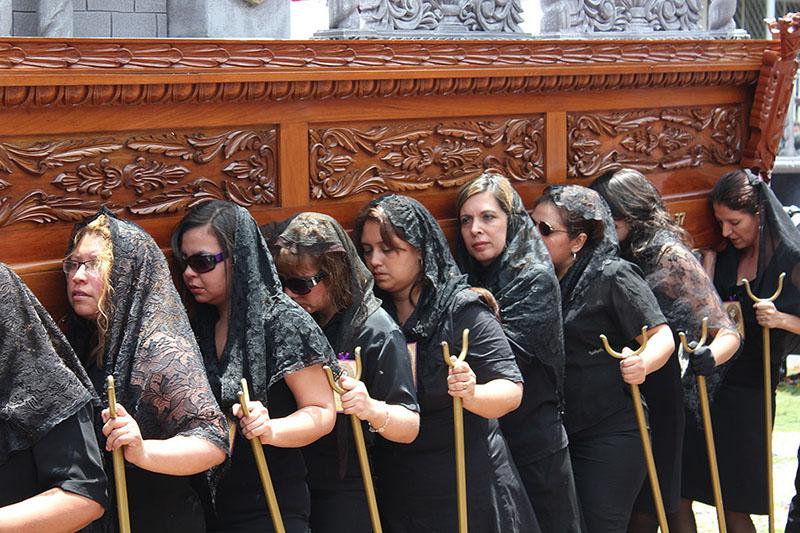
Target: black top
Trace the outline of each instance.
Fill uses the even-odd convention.
[[[44,437],[31,447],[12,453],[4,464],[0,465],[0,508],[16,503],[53,488],[58,488],[96,501],[105,507],[107,503],[106,488],[106,477],[102,467],[102,462],[94,432],[92,405],[87,403],[84,407],[51,429]]]
[[[361,379],[365,384],[371,397],[395,405],[399,405],[415,412],[419,411],[406,342],[398,326],[383,309],[378,308],[365,322],[353,346],[360,346],[363,369]],[[303,449],[309,472],[309,483],[312,489],[334,489],[347,480],[349,488],[362,489],[362,478],[350,427],[345,415],[339,414],[336,430]],[[343,314],[337,314],[322,330],[342,357],[352,358],[352,354],[344,352],[347,347],[337,345]],[[369,448],[376,438],[381,439],[381,435],[368,432],[365,424],[364,434]]]
[[[617,257],[610,257],[604,264],[600,272],[579,299],[575,299],[565,314],[566,391],[566,425],[569,435],[602,422],[606,418],[622,410],[633,410],[628,385],[622,380],[619,361],[606,353],[599,338],[600,334],[605,334],[613,348],[619,351],[625,346],[636,348],[635,337],[641,334],[642,326],[654,327],[666,322],[656,300],[637,267]]]

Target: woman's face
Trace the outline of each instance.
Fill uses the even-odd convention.
[[[99,258],[102,256],[105,245],[104,237],[95,233],[87,233],[81,239],[70,255],[69,260],[81,263],[73,272],[66,274],[68,301],[77,315],[88,320],[95,320],[99,312],[99,303],[104,289],[102,277],[102,270],[103,266]]]
[[[293,268],[279,267],[279,274],[282,279],[284,292],[307,312],[316,318],[320,316],[328,318],[335,313],[329,291],[328,279],[324,278],[313,286],[306,294],[295,292],[290,288],[291,283],[288,284],[284,281],[294,278],[305,280],[310,280],[319,274],[320,270],[313,259],[300,260]]]
[[[733,246],[737,249],[745,249],[753,246],[757,243],[759,232],[759,215],[754,215],[745,211],[732,209],[722,204],[714,203],[713,206],[714,215],[721,227],[722,236],[730,241]]]
[[[485,266],[501,255],[506,244],[508,217],[492,194],[487,191],[472,196],[466,200],[460,210],[459,219],[461,235],[468,252],[476,261]]]
[[[363,228],[360,245],[362,249],[365,263],[374,277],[376,285],[381,289],[392,294],[399,294],[410,290],[420,274],[421,270],[421,252],[395,235],[390,247],[385,244],[381,236],[379,223],[367,219]]]
[[[216,264],[212,270],[202,273],[198,273],[184,261],[186,266],[182,274],[184,283],[197,302],[216,306],[227,305],[229,294],[229,274],[232,264],[230,257],[223,260]],[[190,229],[184,232],[181,239],[180,250],[185,259],[196,254],[206,254],[215,255],[223,252],[223,248],[209,226],[207,225]]]
[[[560,209],[550,202],[540,202],[533,211],[532,218],[538,226],[545,225],[549,228],[549,232],[539,230],[544,242],[549,252],[559,279],[566,272],[573,262],[573,252],[577,253],[582,247],[585,237],[581,239],[582,234],[574,239],[570,238],[562,220]]]

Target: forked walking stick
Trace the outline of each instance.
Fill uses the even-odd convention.
[[[638,385],[630,384],[631,393],[633,401],[639,430],[644,452],[650,484],[660,529],[662,533],[669,533],[667,521],[653,456],[652,447]],[[601,334],[600,338],[605,349],[608,354],[618,359],[624,359],[632,355],[639,355],[645,348],[648,341],[647,326],[643,326],[642,331],[643,342],[638,349],[627,355],[616,351],[611,348],[605,335]]]
[[[453,397],[455,452],[455,458],[457,489],[457,505],[458,511],[459,533],[468,533],[468,528],[465,459],[464,431],[462,398],[458,397]],[[468,351],[468,345],[469,329],[465,328],[462,333],[462,348],[457,360],[464,361]],[[443,357],[447,365],[452,368],[456,365],[451,359],[448,342],[441,342]]]
[[[718,526],[720,533],[727,532],[722,495],[712,426],[706,380],[705,376],[698,374],[696,380],[704,429],[713,493],[718,521]],[[690,354],[704,346],[708,336],[708,317],[703,317],[702,322],[701,336],[696,346],[691,348],[683,331],[678,333],[684,351]]]
[[[276,533],[285,533],[285,530],[273,485],[260,439],[257,437],[250,440],[258,472],[267,501],[268,509],[270,513],[274,529]],[[242,377],[241,382],[242,390],[238,392],[238,397],[244,417],[249,417],[250,413],[248,405],[250,400],[249,396],[249,392],[246,379]]]
[[[112,459],[116,493],[117,513],[120,533],[130,533],[130,526],[124,456],[122,447],[112,450]],[[109,375],[106,379],[107,386],[108,406],[110,418],[116,418],[116,403],[115,384],[113,376]]]
[[[766,451],[769,516],[769,533],[774,533],[774,497],[772,463],[772,402],[771,379],[771,356],[769,326],[762,326],[763,338],[763,360],[764,382],[765,417]],[[743,278],[742,282],[748,295],[755,303],[768,302],[774,302],[782,292],[785,273],[781,273],[778,279],[778,286],[773,295],[768,298],[759,298],[753,294],[748,280]]]
[[[367,500],[372,528],[374,533],[382,533],[382,530],[372,478],[361,421],[356,415],[349,415],[352,426],[353,435],[363,480],[364,488]],[[341,396],[347,392],[334,378],[331,368],[327,364],[323,368],[327,376],[331,388]],[[359,380],[362,372],[361,347],[355,347],[355,361],[356,367],[354,379]]]

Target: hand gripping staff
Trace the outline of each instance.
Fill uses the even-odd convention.
[[[771,379],[771,356],[769,327],[765,325],[762,329],[763,335],[763,360],[764,382],[765,417],[766,453],[769,512],[769,533],[774,533],[774,497],[772,463],[772,402]],[[779,275],[777,288],[773,295],[768,298],[759,298],[753,294],[748,279],[741,279],[748,295],[755,303],[768,302],[774,302],[782,292],[785,272]]]
[[[113,467],[116,493],[117,513],[120,533],[131,533],[130,525],[127,493],[126,478],[123,450],[122,447],[112,450]],[[109,414],[110,418],[116,418],[116,404],[115,385],[113,376],[110,375],[106,378]]]
[[[382,529],[381,525],[372,478],[361,421],[355,414],[349,416],[351,422],[355,445],[362,475],[364,488],[367,500],[372,528],[374,533],[382,533]],[[327,364],[323,368],[327,376],[331,388],[341,396],[347,392],[334,378],[331,368]],[[359,380],[362,372],[361,346],[354,348],[356,368],[354,379]]]
[[[458,511],[459,533],[468,533],[465,458],[463,411],[462,399],[458,397],[453,397],[455,452],[455,458],[457,489],[457,501]],[[462,348],[457,361],[464,361],[468,351],[468,345],[469,329],[465,328],[462,333]],[[445,340],[441,344],[444,361],[450,367],[455,366],[450,357],[449,344]]]
[[[639,388],[638,384],[630,384],[631,393],[634,405],[637,421],[646,461],[648,474],[660,529],[662,533],[668,533],[669,531],[655,465],[650,437],[644,414]],[[637,350],[627,355],[616,351],[611,348],[605,335],[601,334],[600,338],[605,349],[608,354],[618,359],[624,359],[631,355],[640,355],[648,343],[647,326],[643,326],[642,330],[643,342]]]
[[[706,381],[705,376],[697,374],[696,379],[704,429],[712,486],[720,533],[727,533],[723,502],[716,455]],[[678,333],[682,345],[685,352],[692,353],[704,346],[707,339],[708,329],[708,317],[704,317],[702,321],[701,337],[696,346],[691,348],[683,331]]]
[[[274,529],[276,533],[285,533],[285,530],[273,485],[260,439],[257,437],[250,440],[259,475],[266,498]],[[246,379],[242,377],[241,382],[242,390],[238,392],[238,399],[245,417],[251,416],[248,406],[250,400],[249,396],[249,392]]]

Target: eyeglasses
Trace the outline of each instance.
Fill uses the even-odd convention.
[[[224,251],[216,254],[204,253],[198,253],[187,257],[182,255],[182,261],[184,265],[183,269],[185,272],[186,266],[191,267],[194,272],[200,274],[209,272],[215,269],[216,265],[224,260],[228,256]]]
[[[325,278],[328,276],[323,272],[321,271],[309,278],[285,278],[279,275],[279,278],[284,288],[288,289],[292,292],[299,295],[306,295],[318,284]]]
[[[82,265],[84,267],[86,272],[90,274],[98,274],[102,260],[96,258],[85,261],[78,261],[67,259],[62,261],[62,271],[69,276],[74,276]]]
[[[552,234],[552,233],[556,233],[561,232],[568,233],[567,230],[558,229],[554,229],[550,224],[544,221],[538,221],[532,219],[533,223],[538,227],[541,236],[546,237]]]

